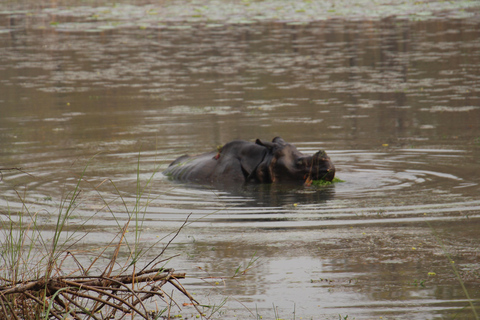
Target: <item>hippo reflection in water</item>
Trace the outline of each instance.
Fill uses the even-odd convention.
[[[308,184],[313,180],[322,180],[332,181],[335,175],[335,168],[328,155],[322,150],[311,156],[307,156],[298,151],[295,146],[285,142],[282,138],[276,137],[270,143],[257,139],[255,143],[238,140],[232,141],[215,151],[194,156],[183,156],[175,160],[163,173],[172,179],[202,183],[244,183],[248,182],[265,183],[303,183]]]

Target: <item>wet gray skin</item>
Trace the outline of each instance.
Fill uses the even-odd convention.
[[[320,151],[311,156],[307,156],[298,151],[295,146],[285,142],[282,138],[276,137],[270,143],[257,139],[255,143],[238,140],[227,143],[216,152],[205,153],[197,156],[183,156],[172,162],[163,174],[173,179],[196,182],[202,184],[213,183],[232,184],[255,183],[288,183],[297,184],[310,183],[314,180],[332,181],[335,175],[335,167],[325,151]]]

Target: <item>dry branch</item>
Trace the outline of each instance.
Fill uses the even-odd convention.
[[[49,310],[49,316],[60,320],[64,315],[68,314],[76,319],[81,319],[81,315],[87,315],[96,320],[95,313],[113,315],[117,312],[126,313],[133,313],[145,319],[149,319],[149,313],[143,304],[146,299],[157,297],[165,301],[161,288],[167,283],[171,283],[177,290],[190,299],[193,305],[199,305],[184,288],[176,282],[180,279],[185,279],[185,273],[175,273],[174,269],[168,269],[156,268],[133,274],[113,276],[108,278],[104,276],[81,276],[53,277],[47,280],[43,279],[32,280],[0,287],[0,310],[8,314],[10,319],[17,319],[22,313],[19,301],[28,301],[28,304],[35,304],[42,310]]]

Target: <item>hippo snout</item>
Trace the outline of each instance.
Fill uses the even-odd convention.
[[[328,169],[326,174],[325,175],[323,179],[327,181],[332,181],[334,179],[335,175],[335,168],[330,168],[332,169]]]
[[[335,176],[335,168],[330,158],[323,149],[313,155],[313,162],[314,164],[312,169],[315,176],[313,180],[321,180],[332,181]]]

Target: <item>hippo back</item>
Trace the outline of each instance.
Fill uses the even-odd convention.
[[[168,168],[162,173],[173,180],[191,181],[206,182],[210,182],[212,173],[215,167],[216,163],[214,158],[216,153],[215,152],[207,153],[195,156],[191,156],[185,155],[180,157],[170,164]]]

